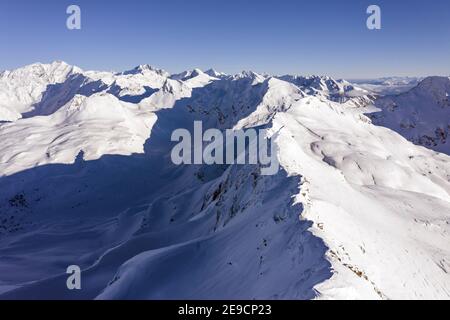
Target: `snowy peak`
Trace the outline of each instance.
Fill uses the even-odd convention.
[[[428,77],[421,81],[416,87],[411,90],[411,93],[420,94],[428,96],[432,99],[439,105],[443,106],[448,106],[448,98],[450,94],[450,77],[441,77],[435,76],[433,77]]]
[[[44,64],[38,63],[30,65],[11,71],[4,71],[0,77],[0,120],[7,120],[12,121],[20,118],[23,113],[31,111],[34,104],[40,101],[42,95],[49,85],[66,81],[72,75],[79,74],[83,71],[77,67],[69,65],[65,62],[57,61],[50,64]]]
[[[212,77],[219,78],[226,76],[226,74],[221,72],[219,72],[212,68],[209,69],[204,72],[204,73]]]
[[[29,82],[38,80],[43,81],[50,83],[60,82],[66,78],[70,74],[76,73],[80,73],[83,71],[81,69],[75,66],[72,66],[62,61],[56,61],[49,64],[36,63],[20,68],[16,69],[12,71],[5,71],[1,74],[2,78],[12,82],[24,80],[26,78]]]
[[[290,82],[298,86],[308,94],[308,95],[319,96],[329,99],[336,102],[345,102],[351,98],[370,94],[365,90],[355,86],[345,80],[336,80],[328,76],[315,76],[317,75],[306,76],[286,75],[279,77],[279,79]]]
[[[417,86],[406,92],[398,95],[388,96],[376,100],[375,104],[381,111],[373,113],[370,116],[375,124],[385,126],[400,133],[407,139],[415,143],[440,152],[450,154],[450,144],[448,139],[450,127],[450,77],[428,77],[421,81]]]
[[[156,73],[157,75],[168,78],[171,75],[162,69],[159,69],[152,66],[148,64],[142,64],[130,70],[125,71],[119,74],[124,75],[132,75],[150,73]]]
[[[218,80],[218,78],[209,75],[201,70],[202,69],[195,68],[195,69],[176,74],[170,76],[170,79],[184,82],[186,85],[192,88],[196,88],[201,87],[211,82],[212,81]]]
[[[259,84],[265,81],[266,79],[266,77],[265,76],[255,72],[253,71],[245,70],[231,77],[235,80],[243,79],[247,79],[251,81],[253,86],[254,85]]]
[[[175,80],[186,81],[199,76],[202,76],[209,75],[201,70],[202,69],[196,68],[192,69],[194,70],[190,70],[184,71],[180,73],[171,75],[170,78]]]

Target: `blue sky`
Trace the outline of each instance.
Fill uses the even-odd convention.
[[[85,69],[112,70],[120,71],[146,63],[174,72],[197,67],[204,69],[211,67],[231,74],[245,69],[276,74],[294,73],[301,74],[327,74],[335,77],[362,78],[397,75],[450,75],[450,0],[369,0],[225,0],[137,0],[117,1],[95,0],[27,0],[0,0],[0,70],[13,68],[36,62],[65,61]],[[366,28],[366,8],[371,4],[378,4],[382,11],[382,30],[371,31]],[[82,30],[71,30],[66,29],[66,9],[69,4],[78,4],[82,11]]]

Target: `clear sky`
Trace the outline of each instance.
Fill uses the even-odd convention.
[[[0,70],[13,68],[36,62],[64,61],[88,69],[123,71],[144,62],[174,73],[197,67],[204,69],[211,67],[230,74],[246,69],[274,74],[322,74],[347,78],[365,78],[397,75],[402,76],[450,75],[450,1],[446,0],[222,0],[70,0],[0,0]],[[366,28],[366,10],[369,4],[378,4],[382,11],[382,30],[371,31]],[[66,7],[74,3],[81,7],[82,30],[68,30],[66,26]]]

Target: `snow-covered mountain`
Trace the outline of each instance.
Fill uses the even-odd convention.
[[[81,71],[79,68],[71,66],[63,62],[55,62],[51,64],[34,64],[12,71],[5,71],[0,74],[0,120],[11,121],[21,118],[21,114],[31,111],[36,103],[40,101],[43,94],[51,84],[62,83],[71,75],[79,73]]]
[[[358,87],[343,79],[336,80],[327,76],[298,76],[287,75],[279,77],[279,79],[292,83],[303,89],[307,94],[326,98],[327,99],[338,102],[344,102],[354,97],[359,97],[369,95],[370,92]]]
[[[401,96],[379,98],[343,80],[337,81],[327,77],[273,77],[248,71],[233,75],[197,69],[174,75],[145,64],[122,73],[86,71],[61,63],[37,65],[1,74],[0,115],[5,122],[0,127],[0,299],[29,298],[166,299],[219,298],[242,299],[401,299],[450,298],[450,157],[446,148],[435,151],[412,143],[417,132],[425,133],[424,128],[438,128],[448,118],[448,78],[429,78]],[[267,128],[281,166],[277,175],[262,176],[259,165],[175,165],[170,161],[171,135],[174,129],[185,128],[192,132],[194,120],[201,120],[204,128],[232,129]],[[82,290],[66,290],[67,266],[76,264],[82,268]],[[399,129],[404,120],[415,116],[417,129],[411,136]]]
[[[375,104],[381,111],[370,115],[375,124],[382,125],[398,132],[409,140],[415,143],[443,153],[450,154],[450,142],[448,141],[450,126],[450,77],[428,77],[422,81],[414,88],[404,93],[394,96],[388,96],[377,100]]]

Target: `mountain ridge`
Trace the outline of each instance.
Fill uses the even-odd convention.
[[[87,299],[380,299],[450,298],[450,250],[450,156],[416,144],[406,133],[398,132],[403,118],[413,114],[410,110],[438,110],[440,116],[426,117],[428,127],[434,127],[445,118],[449,109],[445,99],[448,87],[445,79],[424,79],[419,86],[398,96],[381,97],[370,92],[352,97],[352,83],[325,77],[290,77],[290,81],[249,71],[215,78],[199,69],[176,77],[147,65],[140,65],[132,73],[92,72],[56,67],[58,77],[35,81],[34,95],[17,112],[24,110],[23,118],[0,124],[0,138],[3,142],[0,158],[0,238],[0,299],[32,298]],[[204,129],[233,129],[266,128],[281,166],[277,175],[262,176],[259,165],[174,165],[170,159],[172,130],[183,128],[193,133],[193,121],[202,121]],[[83,291],[67,291],[65,265],[79,264],[83,271]]]

